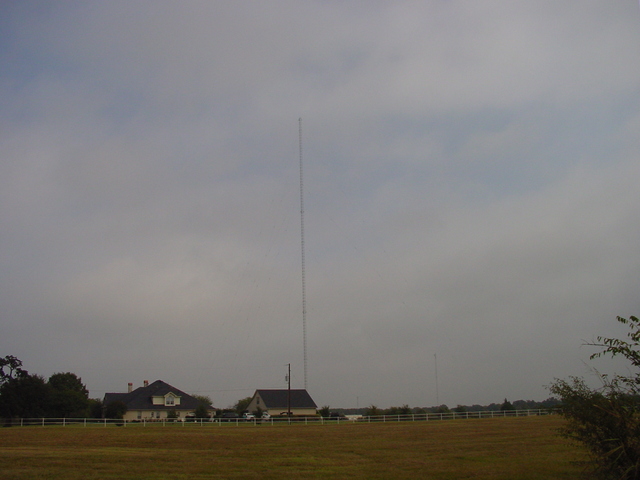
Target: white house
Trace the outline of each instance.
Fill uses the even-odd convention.
[[[126,420],[157,419],[167,418],[170,412],[175,412],[178,418],[185,418],[186,415],[194,412],[200,403],[198,399],[160,380],[156,381],[150,384],[145,380],[143,386],[133,390],[133,383],[128,383],[128,393],[106,393],[103,402],[105,407],[114,401],[120,401],[127,407],[127,411],[123,417]],[[213,405],[208,405],[207,410],[211,416],[214,412]]]

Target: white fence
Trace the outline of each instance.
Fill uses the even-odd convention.
[[[4,426],[26,426],[100,427],[119,426],[123,427],[148,426],[172,426],[185,427],[224,426],[231,425],[235,426],[280,425],[322,425],[355,423],[415,422],[512,417],[519,417],[540,416],[554,414],[554,410],[544,409],[533,409],[531,410],[482,411],[412,414],[338,417],[324,418],[319,416],[303,417],[273,417],[266,419],[221,418],[205,419],[158,419],[150,420],[146,419],[136,420],[109,419],[75,418],[37,418],[5,419]]]

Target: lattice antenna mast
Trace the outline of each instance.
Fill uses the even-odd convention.
[[[302,284],[302,313],[303,335],[303,354],[304,376],[304,387],[306,390],[308,386],[307,377],[307,351],[306,328],[306,290],[305,267],[305,248],[304,225],[304,217],[303,172],[303,161],[302,138],[302,118],[299,118],[299,156],[300,186],[300,223],[301,227],[300,231],[301,235],[301,264],[302,274],[301,278]]]

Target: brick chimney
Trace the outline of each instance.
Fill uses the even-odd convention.
[[[131,393],[133,389],[133,383],[129,382],[128,385],[128,393]]]
[[[148,387],[149,383],[148,380],[144,380],[143,385],[144,383],[144,387]]]

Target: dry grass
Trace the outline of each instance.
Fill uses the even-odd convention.
[[[0,477],[4,479],[189,479],[218,478],[269,479],[292,478],[359,478],[376,479],[399,478],[444,479],[573,479],[579,476],[581,469],[572,462],[583,458],[578,450],[556,435],[556,429],[564,422],[559,416],[405,423],[271,426],[138,426],[122,428],[110,427],[16,427],[0,429]]]

